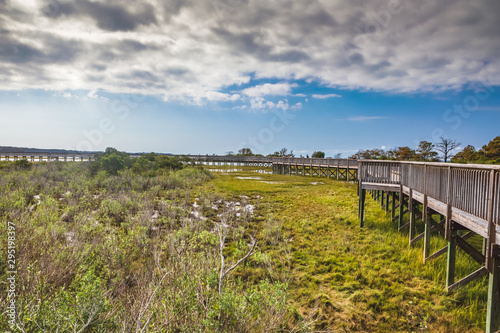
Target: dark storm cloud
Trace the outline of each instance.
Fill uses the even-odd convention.
[[[305,52],[298,50],[291,50],[283,52],[274,52],[274,47],[259,41],[263,39],[263,35],[259,32],[243,33],[236,34],[222,28],[217,28],[213,31],[229,45],[232,47],[233,52],[244,54],[255,54],[259,59],[267,61],[284,62],[297,62],[309,59],[309,57]]]
[[[81,49],[81,45],[75,41],[73,43],[57,38],[46,38],[40,37],[40,41],[42,41],[44,45],[43,49],[22,43],[13,36],[0,38],[0,61],[10,62],[18,64],[29,63],[41,65],[44,64],[58,64],[72,62],[76,57]]]
[[[89,1],[87,0],[79,0],[72,3],[62,4],[50,1],[42,8],[42,13],[49,17],[58,18],[62,16],[87,16],[94,20],[99,28],[109,31],[131,31],[136,30],[138,26],[142,25],[146,26],[157,22],[153,6],[147,3],[141,4],[138,9],[122,4],[113,4]]]
[[[0,0],[0,67],[8,68],[9,76],[1,76],[7,89],[24,88],[63,89],[64,85],[53,87],[56,82],[70,82],[79,89],[101,89],[119,92],[134,92],[172,96],[186,101],[199,100],[198,95],[220,101],[230,97],[219,93],[225,87],[251,82],[250,72],[263,81],[268,78],[282,80],[311,78],[328,85],[350,89],[369,89],[397,92],[433,90],[437,87],[460,89],[470,81],[476,81],[486,76],[493,77],[491,84],[500,84],[500,27],[498,20],[500,1],[486,0],[481,1],[451,0],[436,1],[386,0],[320,0],[302,1],[280,0],[219,0],[209,1],[187,0],[141,0],[134,2],[118,0],[37,0],[30,2]]]
[[[107,66],[102,64],[93,64],[89,67],[92,69],[96,71],[101,72],[106,70]]]

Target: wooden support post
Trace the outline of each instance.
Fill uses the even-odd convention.
[[[399,198],[399,215],[398,224],[398,228],[401,228],[403,224],[404,212],[404,198],[403,187],[404,186],[400,185],[400,190],[398,200]]]
[[[413,191],[410,187],[409,193],[408,204],[408,208],[410,216],[409,229],[409,240],[411,246],[413,240],[415,236],[415,210],[413,200]]]
[[[456,230],[451,229],[450,232],[448,244],[447,267],[446,283],[446,287],[447,289],[454,284],[455,280],[455,273],[456,251],[456,240],[457,234]]]
[[[493,263],[492,264],[493,270],[490,274],[489,278],[488,301],[487,310],[486,329],[486,333],[490,333],[497,332],[500,328],[500,266],[499,268],[500,261],[498,257],[491,259]]]
[[[490,186],[488,200],[488,241],[486,257],[486,263],[485,265],[489,272],[492,273],[494,269],[493,264],[493,248],[496,243],[496,224],[494,220],[494,206],[495,184],[495,170],[491,170],[490,177]]]
[[[424,195],[423,210],[423,214],[422,218],[424,223],[425,223],[424,238],[424,256],[423,261],[425,265],[425,263],[430,254],[430,244],[431,228],[431,224],[428,217],[429,212],[428,205],[428,199],[427,195]]]
[[[350,177],[349,172],[349,159],[347,159],[347,165],[346,174],[347,182],[349,182],[349,175]]]
[[[359,202],[360,202],[359,206],[360,206],[359,210],[360,214],[360,226],[361,228],[364,227],[365,211],[365,204],[366,190],[361,188],[360,191]]]
[[[388,213],[389,209],[389,202],[390,192],[386,192],[386,197],[385,208],[385,212]]]
[[[392,192],[392,198],[391,215],[391,221],[394,221],[395,215],[395,211],[396,205],[395,207],[396,193],[394,192]]]

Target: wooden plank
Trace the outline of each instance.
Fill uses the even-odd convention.
[[[453,234],[455,235],[455,240],[456,244],[470,256],[479,263],[483,265],[485,261],[485,257],[477,250],[471,245],[464,240],[463,238],[456,235],[457,230],[455,230],[452,228],[450,232],[450,237],[452,233]],[[437,230],[443,234],[444,234],[445,230],[444,229],[441,225],[435,224],[434,225],[434,226]],[[470,238],[470,236],[467,237]]]
[[[370,183],[362,182],[362,188],[369,190],[385,191],[389,191],[396,192],[400,190],[400,185],[396,184],[373,183]],[[375,199],[378,200],[378,199],[379,198]]]
[[[455,290],[460,287],[464,286],[469,283],[487,274],[488,272],[486,268],[482,267],[470,274],[466,277],[455,283],[447,287],[448,292],[451,292]]]
[[[426,261],[428,261],[436,259],[442,255],[448,252],[448,246],[446,246],[432,254],[426,258]]]
[[[399,231],[401,231],[409,227],[410,223],[409,222],[404,225],[398,228]]]
[[[425,233],[425,232],[418,235],[412,239],[410,239],[410,245],[413,245],[420,240],[424,238],[425,234]]]
[[[480,235],[485,238],[488,238],[488,222],[478,217],[472,215],[459,209],[451,206],[451,220],[464,226],[475,233]],[[428,198],[428,204],[429,208],[442,215],[447,216],[447,205],[432,198]],[[423,203],[423,195],[417,191],[413,191],[414,200]],[[498,225],[496,228],[496,237],[500,240],[500,228]],[[404,194],[408,195],[410,189],[406,186],[403,186],[403,190]]]

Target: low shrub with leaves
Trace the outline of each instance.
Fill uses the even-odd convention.
[[[7,221],[16,224],[17,312],[15,327],[10,327],[5,312],[0,317],[0,327],[22,332],[269,332],[279,331],[286,323],[289,311],[286,281],[269,272],[256,277],[239,274],[227,274],[220,293],[221,246],[217,227],[231,199],[204,192],[201,186],[212,178],[209,172],[163,157],[147,156],[134,162],[120,160],[121,154],[110,150],[107,161],[103,155],[101,164],[72,162],[33,163],[26,167],[16,164],[2,164],[0,171],[0,223],[6,231]],[[253,236],[256,240],[257,260],[250,256],[235,269],[245,271],[252,267],[261,267],[264,254],[259,246],[264,237],[255,226],[256,214],[246,212],[243,204],[239,212],[234,204],[230,228],[222,252],[228,266],[234,265],[249,249],[247,245]],[[0,281],[5,281],[7,268],[7,236],[2,236],[0,244]],[[8,299],[6,292],[0,292],[0,307],[5,310]]]

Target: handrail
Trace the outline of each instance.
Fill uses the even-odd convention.
[[[358,160],[358,174],[361,182],[370,183],[382,183],[401,184],[421,193],[485,220],[492,219],[496,225],[500,225],[500,165],[461,164],[447,163],[370,160]],[[489,213],[489,206],[493,210],[493,214]]]

